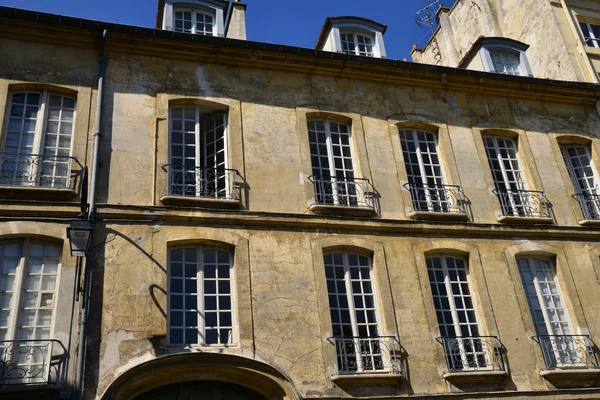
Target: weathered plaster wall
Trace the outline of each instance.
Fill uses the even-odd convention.
[[[459,0],[450,12],[440,13],[440,28],[435,37],[422,51],[418,50],[413,52],[413,58],[415,62],[457,67],[479,37],[505,37],[520,41],[530,46],[526,53],[534,77],[573,81],[590,81],[589,72],[579,49],[577,41],[562,8],[558,2],[534,0],[519,1],[509,0],[479,0],[465,1]],[[483,66],[478,63],[472,63],[463,67],[476,70],[483,70]]]

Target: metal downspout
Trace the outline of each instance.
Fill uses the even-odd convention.
[[[89,219],[93,226],[96,216],[96,185],[101,124],[102,109],[106,59],[106,48],[108,32],[105,28],[102,35],[102,47],[100,55],[100,74],[98,82],[98,95],[95,123],[94,126],[94,140],[91,169],[90,192],[89,196],[90,202],[89,215]],[[82,396],[86,346],[87,338],[87,323],[89,311],[89,299],[91,283],[91,248],[89,248],[86,253],[82,302],[79,329],[79,338],[77,358],[76,383],[75,390],[75,400],[79,400]]]
[[[560,0],[561,5],[564,11],[568,21],[570,27],[575,38],[578,48],[582,55],[591,75],[592,83],[599,83],[598,77],[586,51],[585,46],[579,39],[579,31],[571,13],[567,5],[565,0]]]

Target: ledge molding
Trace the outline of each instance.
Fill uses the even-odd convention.
[[[443,374],[443,378],[448,381],[452,383],[471,383],[492,382],[496,382],[505,379],[508,375],[507,371],[492,371],[481,370],[477,371],[453,372],[447,372]]]
[[[218,209],[240,209],[242,205],[241,201],[228,199],[208,198],[196,197],[176,196],[166,195],[160,197],[160,202],[166,205],[174,206],[195,207]]]

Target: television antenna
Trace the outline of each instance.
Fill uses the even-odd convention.
[[[434,35],[438,25],[438,21],[436,15],[436,11],[444,5],[440,3],[443,0],[424,0],[424,7],[416,12],[417,20],[416,18],[416,23],[421,26],[429,27],[431,35],[431,39],[430,44],[432,48],[436,64],[440,63],[442,58],[437,40]]]

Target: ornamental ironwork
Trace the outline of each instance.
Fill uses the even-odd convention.
[[[441,185],[429,186],[407,183],[403,185],[411,194],[414,211],[425,212],[459,213],[466,214],[466,198],[460,186],[454,185]]]
[[[586,193],[578,193],[572,196],[579,202],[585,219],[590,220],[600,220],[600,195],[596,194]]]
[[[385,373],[402,374],[401,353],[401,347],[396,337],[333,337],[328,339],[335,347],[337,358],[337,366],[339,374],[356,374]]]
[[[449,372],[489,371],[505,371],[505,364],[503,356],[502,346],[497,337],[491,336],[472,336],[468,337],[455,337],[455,338],[441,337],[436,339],[442,344],[444,350],[447,366]]]
[[[0,341],[0,386],[19,385],[46,384],[51,383],[50,376],[54,340],[15,340],[11,341]]]
[[[313,175],[308,178],[313,184],[314,188],[316,204],[349,207],[375,208],[375,203],[374,199],[375,191],[369,179],[357,178],[341,178],[317,176]]]
[[[75,177],[72,173],[74,164],[82,167],[74,157],[65,156],[13,153],[0,153],[0,186],[32,186],[58,188],[74,188]]]
[[[529,217],[548,218],[552,218],[551,209],[551,204],[548,200],[543,191],[517,190],[495,190],[492,191],[498,198],[500,202],[502,210],[502,214],[505,216]]]
[[[238,171],[234,169],[193,167],[187,167],[179,165],[169,164],[161,167],[167,173],[168,187],[168,194],[174,196],[178,196],[202,198],[210,198],[226,200],[240,200],[241,196],[240,189],[238,185],[237,179],[241,177]]]
[[[597,349],[594,343],[588,335],[543,335],[539,336],[534,336],[533,340],[539,344],[546,365],[546,369],[551,370],[559,368],[571,368],[594,369],[600,368]]]

